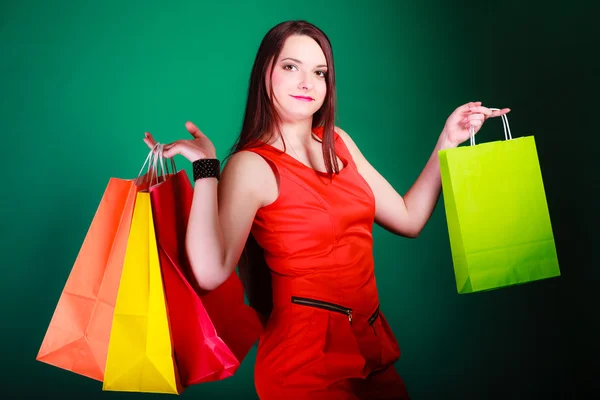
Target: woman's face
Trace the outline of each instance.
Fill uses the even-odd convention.
[[[275,97],[274,104],[279,114],[285,122],[310,118],[322,105],[326,95],[326,78],[327,68],[325,55],[316,41],[307,36],[294,35],[287,39],[274,67],[271,80]],[[266,78],[267,90],[269,87],[271,70],[269,65]]]

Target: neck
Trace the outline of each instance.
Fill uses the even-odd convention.
[[[290,142],[294,145],[306,145],[310,142],[312,134],[312,118],[306,118],[308,119],[297,121],[282,121],[281,126],[281,131],[283,135],[284,139]]]
[[[309,147],[312,136],[312,118],[306,118],[308,119],[292,121],[283,120],[280,127],[281,131],[281,137],[276,130],[268,143],[283,150],[283,143],[284,141],[289,148],[291,146],[296,148]]]

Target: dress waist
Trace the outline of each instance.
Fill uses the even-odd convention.
[[[366,282],[354,282],[350,283],[329,278],[325,279],[321,276],[291,277],[282,276],[277,274],[272,274],[273,303],[274,309],[281,309],[290,307],[296,304],[310,305],[334,311],[346,312],[350,309],[354,315],[372,315],[379,305],[379,299],[374,277]]]

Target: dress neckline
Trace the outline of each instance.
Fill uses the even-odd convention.
[[[260,142],[268,147],[272,149],[276,152],[283,155],[288,158],[294,163],[302,168],[306,169],[315,173],[322,176],[328,176],[327,171],[320,171],[313,168],[305,164],[299,160],[287,153],[265,142]],[[336,151],[336,156],[339,157],[342,163],[342,168],[339,172],[340,174],[348,168],[349,164],[348,159],[344,157]],[[322,132],[322,127],[312,128],[312,133],[322,140],[322,136],[318,132]],[[334,138],[336,142],[339,136],[334,130]]]

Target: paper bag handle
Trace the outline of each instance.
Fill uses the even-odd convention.
[[[513,140],[512,135],[510,129],[510,128],[506,114],[501,115],[501,116],[503,124],[505,137],[505,140]],[[473,146],[475,145],[475,138],[474,127],[470,125],[469,133],[470,131],[470,145]],[[495,111],[500,110],[497,108],[490,108],[490,110]]]
[[[139,172],[137,178],[138,181],[147,163],[148,167],[147,171],[149,184],[152,187],[154,178],[156,177],[156,184],[160,183],[159,182],[159,178],[169,174],[168,164],[165,164],[166,160],[163,156],[164,144],[156,143],[150,151]],[[171,169],[172,169],[171,173],[174,174],[178,171],[177,170],[174,159],[170,157]],[[159,165],[163,175],[159,175],[158,169]]]
[[[163,156],[164,148],[164,144],[159,145],[158,154],[158,159],[162,172],[162,176],[173,174],[177,173],[177,169],[173,157],[169,158],[171,166],[171,172],[169,172],[168,164],[166,162],[166,157]],[[157,172],[158,171],[158,167],[156,167]]]
[[[160,144],[156,143],[150,151],[147,156],[140,170],[136,179],[137,180],[139,181],[139,179],[147,163],[148,163],[148,170],[147,172],[149,173],[152,166],[153,157]]]
[[[171,167],[172,171],[169,172],[168,164],[166,164],[166,160],[163,155],[164,149],[164,144],[159,143],[157,147],[156,155],[153,159],[152,169],[152,173],[150,177],[150,186],[154,185],[153,184],[153,178],[156,177],[156,184],[160,183],[160,178],[164,178],[171,173],[171,174],[175,174],[177,171],[174,159],[170,158]],[[162,173],[159,176],[159,166]]]

